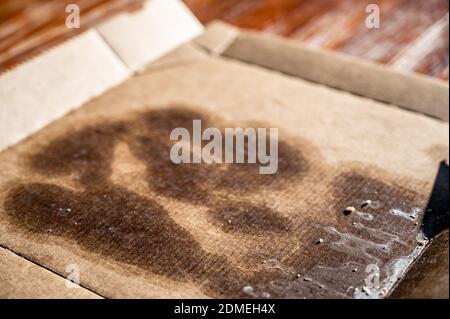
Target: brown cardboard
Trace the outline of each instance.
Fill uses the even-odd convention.
[[[236,28],[223,22],[217,21],[209,24],[207,29],[199,36],[194,40],[195,43],[203,48],[212,54],[221,55],[236,39],[239,35],[240,31]]]
[[[43,268],[24,259],[5,249],[0,248],[0,298],[21,298],[23,299],[41,297],[42,298],[77,298],[96,299],[101,297],[89,291],[74,284],[66,285],[65,279]]]
[[[203,31],[203,27],[180,0],[152,0],[145,1],[142,9],[136,12],[119,14],[99,26],[61,44],[5,73],[0,75],[0,116],[1,122],[0,151],[38,130],[126,79],[132,74],[179,45],[188,41]]]
[[[182,1],[174,0],[152,0],[150,1],[145,1],[142,9],[136,12],[130,13],[123,13],[111,19],[97,27],[99,33],[111,47],[112,49],[128,67],[132,71],[140,70],[143,66],[160,57],[180,44],[188,41],[194,37],[202,33],[203,27],[191,12],[187,9]]]
[[[396,288],[390,298],[439,299],[449,299],[449,293],[448,285],[449,279],[449,251],[448,247],[449,237],[449,232],[446,230],[436,237],[429,247],[408,272],[405,277]]]
[[[95,31],[91,30],[59,46],[0,76],[0,117],[1,121],[0,150],[17,142],[96,96],[121,82],[129,76],[130,72]]]
[[[249,32],[240,34],[223,53],[223,55],[276,70],[314,82],[323,84],[370,98],[402,107],[448,121],[449,117],[448,113],[449,98],[448,83],[417,74],[409,74],[396,71],[385,66],[379,65],[341,54],[303,47],[299,44],[274,37],[266,37]]]
[[[370,99],[279,72],[260,67],[255,63],[243,63],[239,47],[246,47],[247,36],[239,36],[225,49],[222,41],[198,40],[193,45],[184,46],[145,70],[0,154],[0,244],[61,275],[68,264],[76,263],[81,271],[81,285],[105,297],[283,297],[382,298],[389,293],[427,243],[421,236],[421,224],[438,164],[448,153],[448,123],[425,115]],[[218,127],[278,127],[280,140],[280,169],[276,176],[262,176],[252,167],[198,165],[174,167],[168,162],[168,137],[171,129],[200,118],[206,125]],[[262,49],[252,35],[248,43],[255,43],[255,57],[266,56],[269,62],[281,61],[285,47],[275,53],[268,44]],[[429,89],[442,95],[442,84],[412,80],[416,95],[428,99]],[[378,289],[368,289],[365,282],[372,273],[370,265],[379,267],[381,284]],[[212,43],[212,56],[195,53],[195,45],[206,48],[205,43]],[[346,206],[356,206],[357,212],[348,216],[342,213]],[[356,70],[344,68],[342,62],[343,78],[352,77]],[[179,50],[186,50],[193,56],[186,60]],[[297,67],[297,61],[287,59],[291,68]],[[362,207],[366,200],[373,201],[368,207]],[[227,58],[217,56],[223,49]],[[405,101],[396,96],[392,101]]]

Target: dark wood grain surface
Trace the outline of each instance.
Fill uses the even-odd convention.
[[[186,4],[203,24],[218,19],[242,27],[280,35],[294,39],[313,47],[322,47],[378,62],[389,64],[398,69],[423,73],[437,78],[448,79],[449,61],[448,47],[449,5],[447,0],[290,0],[184,0]],[[94,26],[108,17],[124,10],[133,10],[141,6],[142,0],[5,0],[0,3],[0,71],[15,65],[43,51],[67,38]],[[70,3],[78,3],[81,9],[81,30],[70,30],[65,27],[65,6]],[[367,16],[365,9],[370,2],[379,5],[381,13],[381,29],[367,29],[364,22]]]

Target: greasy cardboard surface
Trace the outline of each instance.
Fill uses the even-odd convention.
[[[419,114],[228,58],[209,56],[205,53],[222,54],[233,41],[220,41],[220,27],[216,35],[185,45],[149,66],[146,70],[0,154],[0,244],[63,276],[68,264],[77,264],[81,272],[81,285],[105,297],[384,297],[425,247],[421,232],[426,207],[440,161],[448,155],[448,123]],[[280,161],[278,175],[260,176],[255,165],[214,165],[198,164],[175,166],[169,162],[169,132],[176,127],[191,127],[193,119],[203,119],[203,127],[279,127]],[[362,291],[367,279],[373,279],[374,265],[380,269],[380,288]],[[348,206],[355,206],[358,212],[345,216],[342,210]],[[233,31],[224,30],[228,36],[237,36]]]
[[[449,299],[449,293],[448,285],[449,279],[449,251],[448,247],[449,237],[449,233],[447,229],[437,237],[432,244],[418,260],[408,272],[404,279],[400,283],[391,296],[393,298],[412,298],[421,299],[438,298]]]

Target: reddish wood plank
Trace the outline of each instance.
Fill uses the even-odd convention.
[[[449,36],[449,14],[431,26],[410,45],[393,58],[390,62],[395,68],[402,70],[413,70],[419,72],[428,74],[437,77],[445,77],[445,71],[448,73],[448,66],[449,62],[448,56],[449,46],[448,40]],[[447,73],[446,77],[449,78]]]
[[[305,27],[295,30],[289,37],[305,42],[308,46],[321,47],[338,50],[343,45],[354,38],[356,30],[363,26],[366,18],[365,7],[374,1],[372,0],[358,0],[356,1],[342,1],[332,8],[323,13],[321,16],[311,21]],[[379,5],[382,15],[387,11],[398,4],[399,0],[380,0],[376,3]],[[361,42],[360,38],[357,43]]]
[[[381,29],[368,29],[363,23],[359,25],[350,41],[344,44],[339,50],[346,53],[384,63],[388,63],[400,52],[410,45],[425,32],[435,23],[446,15],[448,11],[448,2],[440,0],[416,1],[402,0],[395,6],[381,14]]]
[[[263,0],[259,1],[249,0],[244,1],[184,0],[203,23],[216,19],[220,19],[238,26],[272,33],[293,38],[311,46],[337,50],[351,55],[383,63],[403,65],[402,70],[415,71],[448,80],[448,21],[444,19],[448,12],[448,0],[431,0],[427,1],[409,0],[348,0],[344,1],[330,0],[307,1],[303,0]],[[372,2],[380,7],[381,29],[368,29],[365,25],[366,14],[365,7]],[[409,57],[409,63],[405,61],[404,53]],[[435,41],[427,40],[434,37]]]

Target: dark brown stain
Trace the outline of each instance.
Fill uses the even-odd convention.
[[[401,185],[392,180],[393,174],[386,173],[382,179],[373,177],[373,172],[354,169],[356,170],[342,172],[337,175],[332,184],[333,192],[333,205],[329,209],[341,215],[344,209],[349,206],[353,206],[359,211],[377,214],[388,208],[396,208],[409,213],[417,205],[425,200],[424,196],[415,191]],[[368,199],[372,202],[369,204],[365,203]],[[380,174],[381,170],[376,173]]]
[[[54,185],[42,183],[20,185],[12,190],[5,204],[8,214],[20,225],[29,231],[45,233],[74,240],[83,247],[118,261],[136,265],[154,273],[164,275],[172,279],[185,281],[187,279],[202,284],[206,292],[219,296],[240,295],[243,284],[255,284],[265,278],[276,278],[277,274],[269,272],[261,273],[239,273],[229,262],[225,256],[207,253],[190,233],[177,224],[163,207],[157,203],[120,187],[106,184],[101,188],[76,192]]]
[[[308,168],[308,164],[301,154],[284,141],[279,142],[279,169],[277,175],[258,175],[259,164],[219,164],[215,165],[195,164],[174,165],[170,160],[169,153],[172,142],[169,138],[172,129],[178,127],[192,128],[192,120],[201,118],[203,127],[216,127],[224,123],[212,122],[209,117],[188,109],[173,108],[141,114],[131,121],[107,122],[85,127],[77,132],[61,136],[30,156],[29,165],[33,170],[50,177],[70,175],[82,185],[81,189],[75,191],[55,185],[43,183],[21,184],[10,190],[5,206],[8,215],[18,224],[30,231],[45,233],[72,239],[87,249],[97,252],[121,262],[137,265],[152,272],[181,280],[189,279],[202,284],[208,293],[220,296],[234,296],[240,293],[243,285],[258,282],[273,271],[241,273],[236,270],[224,256],[206,253],[190,233],[177,224],[163,207],[154,201],[134,193],[109,181],[112,172],[113,152],[118,142],[125,142],[134,156],[144,162],[146,167],[145,179],[152,190],[160,195],[208,207],[213,220],[223,231],[245,235],[287,233],[291,222],[279,213],[265,206],[252,205],[242,201],[223,200],[231,191],[235,197],[272,185],[285,188],[293,177],[300,179]],[[271,274],[269,278],[275,278],[277,274]]]
[[[209,201],[212,193],[223,191],[241,195],[259,190],[263,187],[276,183],[278,187],[288,186],[290,180],[302,178],[309,168],[309,164],[301,153],[284,141],[279,141],[279,168],[277,173],[272,175],[258,175],[259,164],[222,164],[208,165],[188,164],[178,165],[171,162],[169,154],[170,149],[174,142],[169,139],[170,133],[174,128],[179,127],[187,128],[192,135],[192,120],[197,119],[202,120],[202,127],[225,127],[224,123],[213,121],[207,116],[185,108],[174,108],[162,110],[152,111],[140,116],[130,122],[104,123],[91,127],[84,128],[74,134],[63,136],[52,142],[48,146],[31,157],[30,162],[31,166],[39,172],[51,176],[74,174],[86,186],[94,187],[100,183],[106,181],[111,173],[111,166],[113,159],[113,151],[118,142],[125,142],[135,156],[144,162],[147,168],[146,180],[151,188],[162,195],[175,198],[179,200],[203,204]]]
[[[348,163],[347,169],[337,174],[330,185],[332,192],[326,211],[335,216],[338,222],[340,232],[349,233],[372,243],[385,244],[390,236],[397,236],[398,240],[392,242],[391,252],[406,255],[410,254],[409,249],[416,245],[415,237],[420,228],[420,224],[423,217],[423,210],[426,205],[426,197],[423,192],[419,192],[419,183],[410,179],[411,188],[404,186],[405,180],[398,181],[395,174],[387,172],[379,168],[368,167],[364,168],[353,166],[353,163]],[[386,250],[367,249],[368,253],[378,259],[383,264],[379,264],[382,273],[386,270],[381,267],[388,264],[392,255]],[[328,255],[337,260],[341,259],[342,264],[358,261],[364,264],[367,260],[364,255],[348,259],[349,256],[337,256],[335,252],[328,251]],[[417,215],[416,219],[400,217],[390,213],[391,209],[396,209],[407,214],[413,213],[416,208],[421,210]],[[349,206],[355,207],[356,212],[346,215],[343,210]],[[367,227],[374,230],[374,232],[363,228],[354,228],[354,222],[363,224]],[[372,217],[374,219],[363,219],[359,214]],[[334,235],[326,235],[329,240],[333,240]],[[366,204],[366,200],[370,200],[371,204]],[[382,233],[376,231],[382,229]]]
[[[332,186],[333,193],[331,204],[327,208],[329,212],[336,215],[339,221],[353,220],[358,212],[372,215],[375,218],[366,222],[374,227],[381,228],[388,232],[396,233],[401,232],[406,233],[418,228],[413,219],[400,218],[392,214],[386,213],[393,209],[396,209],[408,214],[419,208],[422,209],[426,206],[426,197],[423,193],[416,189],[408,188],[403,185],[405,181],[399,182],[395,180],[395,174],[389,173],[379,169],[372,171],[368,169],[355,168],[351,170],[342,172],[333,179]],[[356,208],[357,212],[347,216],[343,211],[347,206],[352,206]],[[367,199],[371,201],[371,204],[366,204]],[[383,216],[382,221],[377,217]],[[350,226],[351,223],[342,223]],[[377,238],[372,238],[375,243]],[[411,184],[415,183],[411,180]]]
[[[225,232],[252,235],[268,236],[272,233],[278,234],[289,233],[291,229],[290,220],[279,213],[263,205],[253,205],[246,202],[240,201],[227,200],[227,201],[218,202],[210,211],[212,218],[213,216],[212,224],[214,224],[221,228]]]
[[[331,224],[336,217],[340,228],[349,227],[348,217],[341,214],[344,208],[352,205],[373,214],[382,214],[382,209],[391,206],[406,210],[421,203],[422,198],[419,193],[401,186],[393,180],[391,175],[383,175],[378,171],[350,169],[347,173],[321,164],[314,147],[303,141],[279,140],[279,169],[276,175],[258,175],[259,164],[191,164],[175,165],[170,161],[169,152],[173,141],[169,140],[170,131],[177,127],[192,128],[192,119],[202,119],[202,127],[234,127],[217,118],[183,107],[175,107],[138,114],[130,120],[104,121],[95,125],[88,125],[75,132],[67,132],[30,155],[27,168],[48,177],[69,177],[80,185],[76,190],[49,183],[19,183],[9,191],[3,207],[14,224],[28,231],[71,239],[86,249],[117,261],[138,266],[144,270],[177,280],[194,282],[210,295],[220,297],[244,297],[242,287],[246,285],[259,285],[279,280],[295,280],[296,272],[319,263],[327,252],[326,261],[336,266],[349,261],[349,257],[331,250],[324,244],[317,253],[307,249],[320,249],[314,243],[318,234],[317,221],[307,217],[312,211],[306,212],[301,224],[264,203],[260,196],[256,202],[252,195],[266,189],[285,189],[302,183],[305,178],[314,175],[318,183],[322,183],[321,176],[336,176],[329,188],[330,192],[323,195],[323,203],[311,207],[313,213],[328,212]],[[145,174],[142,178],[153,194],[207,208],[208,221],[219,230],[251,241],[256,238],[254,251],[243,256],[238,268],[232,260],[220,252],[206,252],[191,233],[176,222],[165,208],[154,199],[115,184],[110,181],[115,149],[119,143],[125,143],[132,154],[145,165]],[[281,271],[275,267],[256,267],[263,259],[281,258],[290,271]],[[377,225],[386,229],[403,227],[408,231],[412,231],[410,223],[392,217],[393,226]],[[382,204],[378,207],[359,207],[365,198]],[[311,248],[296,249],[297,241],[311,240]],[[278,290],[265,287],[272,297],[284,297]],[[306,195],[298,200],[306,198],[315,190],[306,188]],[[381,222],[391,221],[389,216],[383,216]],[[333,236],[324,234],[325,239]]]

